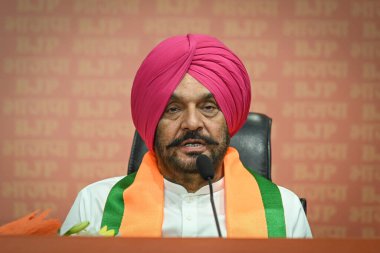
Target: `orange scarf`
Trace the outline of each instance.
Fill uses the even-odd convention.
[[[141,165],[137,173],[134,178],[130,178],[129,182],[113,186],[115,189],[124,188],[122,195],[114,193],[109,195],[106,205],[102,222],[102,226],[107,225],[112,228],[112,223],[118,210],[121,217],[117,218],[115,224],[116,228],[121,236],[136,237],[161,237],[162,233],[164,202],[164,180],[158,169],[155,156],[152,152],[148,152],[144,157]],[[263,199],[261,186],[260,188],[258,182],[264,180],[268,182],[264,183],[273,185],[271,182],[264,179],[259,176],[254,176],[244,167],[239,158],[239,155],[236,149],[230,147],[224,159],[225,195],[225,205],[227,237],[240,238],[268,238],[268,225],[267,221],[268,217]],[[282,230],[284,230],[285,223],[280,221]],[[281,208],[282,216],[283,218],[283,211]]]

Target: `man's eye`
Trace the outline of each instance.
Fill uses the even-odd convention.
[[[216,107],[215,106],[207,105],[209,106],[205,106],[204,109],[207,111],[212,111],[216,109]]]
[[[166,111],[167,113],[172,114],[178,112],[180,109],[179,108],[174,106],[171,106],[167,108]]]
[[[214,104],[207,104],[203,106],[203,109],[204,113],[208,115],[208,116],[212,116],[218,112],[219,110],[219,108]]]

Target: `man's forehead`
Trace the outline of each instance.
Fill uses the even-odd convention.
[[[200,82],[189,74],[185,74],[185,75],[172,94],[170,98],[171,100],[175,99],[188,98],[206,99],[210,99],[214,98],[214,97],[210,91]]]

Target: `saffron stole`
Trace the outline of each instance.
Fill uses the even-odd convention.
[[[224,161],[226,227],[228,238],[286,238],[285,216],[280,192],[277,185],[249,169],[245,168],[241,162],[237,150],[231,147],[227,151]],[[128,175],[115,184],[108,195],[103,214],[101,227],[107,225],[109,229],[114,229],[119,236],[138,237],[161,237],[164,205],[164,183],[163,176],[159,173],[155,156],[151,151],[144,155],[139,171]]]

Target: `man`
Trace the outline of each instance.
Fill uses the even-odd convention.
[[[90,221],[88,232],[96,233],[104,226],[115,231],[121,236],[170,237],[211,237],[218,236],[209,199],[209,189],[205,180],[200,176],[195,163],[197,156],[203,154],[211,158],[215,171],[213,183],[215,203],[223,237],[258,238],[275,237],[311,237],[310,229],[304,212],[297,196],[288,190],[273,184],[269,181],[248,171],[241,163],[237,151],[229,146],[230,139],[244,123],[249,112],[251,96],[249,77],[241,61],[223,44],[213,37],[202,35],[174,36],[160,43],[144,60],[135,77],[131,97],[132,120],[150,151],[144,157],[138,172],[124,177],[107,179],[88,186],[80,192],[61,230],[62,233],[81,221]]]

